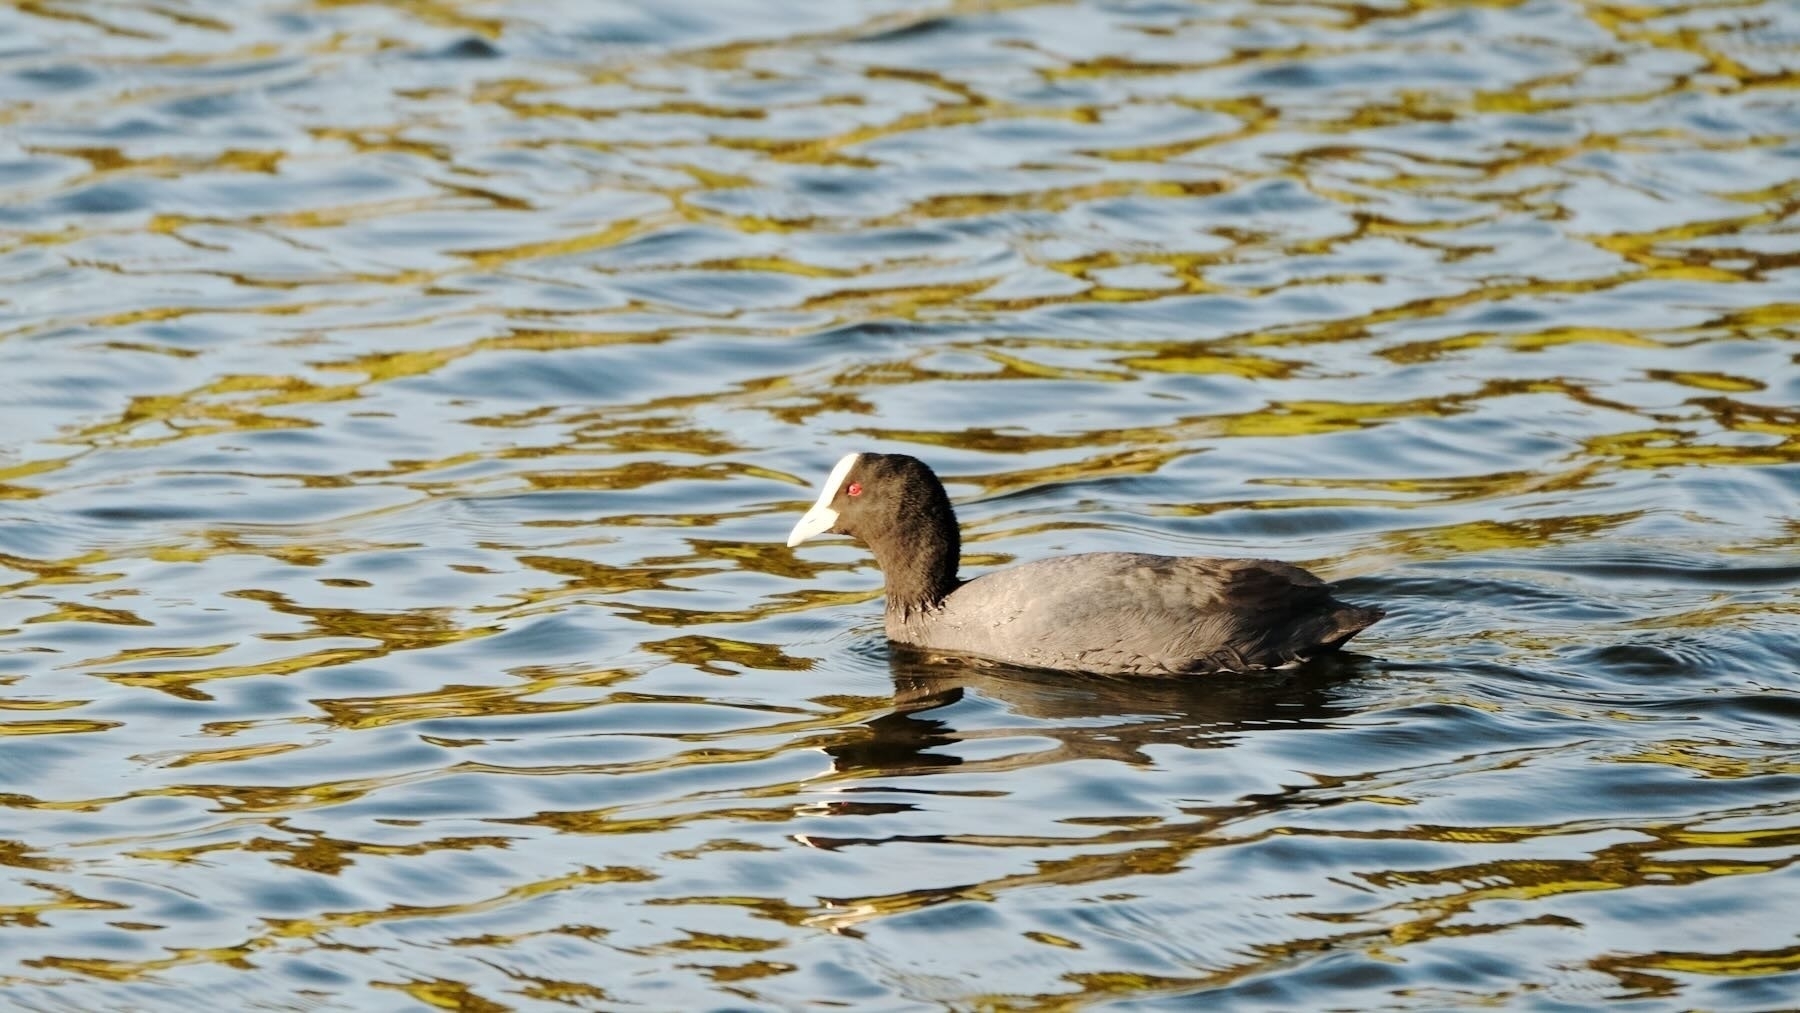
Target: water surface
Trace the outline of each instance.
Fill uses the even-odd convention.
[[[0,5],[0,986],[24,1009],[1197,1009],[1772,1010],[1800,996],[1800,241],[1800,16],[1793,4],[969,2],[53,3]],[[966,525],[965,570],[1087,549],[1273,556],[1305,564],[1391,614],[1338,662],[1260,678],[1148,682],[1009,671],[890,652],[879,632],[878,571],[851,543],[782,544],[830,463],[852,448],[916,452],[944,474]]]

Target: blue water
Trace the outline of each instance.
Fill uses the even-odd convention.
[[[19,1009],[696,1009],[1771,1010],[1800,1002],[1800,271],[1793,226],[1800,162],[1798,9],[1782,2],[1621,6],[1553,0],[1481,4],[569,2],[119,5],[74,1],[0,8],[0,986]],[[861,449],[917,453],[944,475],[964,523],[966,573],[1061,552],[1122,549],[1291,559],[1390,613],[1334,662],[1258,677],[1153,682],[984,668],[889,650],[868,552],[839,538],[787,549],[784,537],[837,457]]]

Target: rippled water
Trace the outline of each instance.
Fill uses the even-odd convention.
[[[11,2],[0,11],[0,976],[17,1008],[1011,1009],[1771,1009],[1800,1002],[1800,239],[1800,7],[1775,0],[1667,6],[1593,3],[755,2]],[[1391,614],[1337,663],[1264,678],[1138,681],[973,668],[891,652],[879,633],[878,572],[853,544],[782,545],[813,484],[848,449],[911,450],[945,474],[966,522],[966,570],[1059,552],[1115,549],[1274,556],[1307,564]]]

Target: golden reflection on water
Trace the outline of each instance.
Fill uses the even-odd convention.
[[[1243,1008],[1580,1006],[1634,998],[1682,1008],[1776,1008],[1800,977],[1782,898],[1795,862],[1796,469],[1799,465],[1792,10],[1781,3],[949,4],[944,6],[359,4],[316,1],[278,10],[17,2],[0,7],[0,344],[0,767],[3,981],[20,1005],[150,1009],[217,994],[233,1005],[468,1009],[835,1005],[1067,1011],[1121,1000]],[[1345,664],[1265,681],[1190,684],[1061,677],[889,652],[877,633],[877,579],[861,549],[782,544],[831,459],[857,446],[918,452],[941,467],[964,516],[967,568],[1090,548],[1271,555],[1307,563],[1391,612]]]

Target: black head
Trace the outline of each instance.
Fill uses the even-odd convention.
[[[791,547],[825,532],[849,535],[869,546],[886,576],[889,608],[909,609],[934,606],[955,587],[961,542],[954,513],[941,482],[924,462],[904,454],[851,453],[840,460],[827,479],[817,501],[798,522],[787,540]]]

